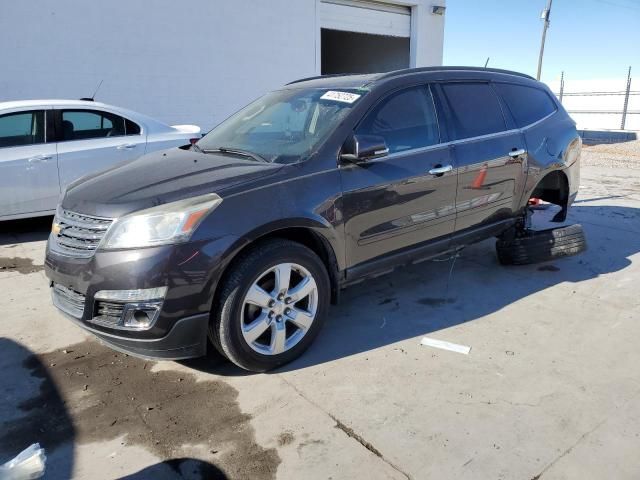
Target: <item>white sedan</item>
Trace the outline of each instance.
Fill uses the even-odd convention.
[[[39,216],[53,214],[61,192],[71,182],[84,175],[103,170],[123,161],[130,161],[148,152],[186,145],[200,138],[200,128],[192,125],[179,125],[169,126],[144,115],[124,109],[92,101],[80,100],[31,100],[27,101],[0,102],[0,220]]]

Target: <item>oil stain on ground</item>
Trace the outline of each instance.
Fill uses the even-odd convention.
[[[418,300],[417,299],[417,303],[428,306],[434,307],[438,307],[449,304],[453,304],[456,300],[453,298],[426,297],[425,297]]]
[[[217,466],[231,479],[273,479],[280,461],[276,449],[265,449],[256,443],[249,415],[242,413],[237,403],[238,391],[225,383],[217,380],[199,381],[192,374],[173,371],[150,372],[154,362],[146,361],[115,352],[93,341],[87,341],[62,350],[28,358],[23,364],[33,375],[43,379],[39,395],[18,406],[27,416],[5,424],[0,436],[0,450],[38,441],[52,450],[67,442],[86,443],[105,441],[124,436],[124,443],[143,446],[163,459],[182,457],[188,454],[183,447],[187,445],[206,445],[207,457],[201,459]],[[51,393],[58,391],[63,401],[50,406]],[[68,415],[72,421],[59,423],[59,419]]]
[[[554,265],[544,265],[537,268],[538,271],[547,271],[556,272],[560,270],[561,269]]]
[[[27,274],[37,272],[43,270],[44,266],[42,265],[33,265],[33,259],[27,258],[18,257],[14,257],[10,258],[0,257],[0,272],[17,272],[23,274]]]

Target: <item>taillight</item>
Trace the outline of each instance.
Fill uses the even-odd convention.
[[[198,138],[191,138],[189,141],[191,145],[193,145],[200,139]]]

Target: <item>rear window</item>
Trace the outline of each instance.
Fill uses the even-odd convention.
[[[62,138],[64,141],[77,140],[84,140],[98,138],[123,136],[125,133],[125,126],[124,119],[117,115],[108,112],[92,110],[62,110]]]
[[[500,132],[506,130],[506,125],[500,104],[496,94],[489,84],[482,83],[453,83],[441,85],[451,108],[452,123],[454,139],[463,139]]]
[[[511,112],[518,127],[524,127],[537,121],[556,111],[556,105],[545,91],[537,88],[520,85],[502,83],[498,83],[494,85],[501,96],[502,96]]]

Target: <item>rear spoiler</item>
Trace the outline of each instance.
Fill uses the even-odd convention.
[[[201,132],[201,128],[195,125],[171,125],[171,128],[175,129],[181,133],[199,135]]]

